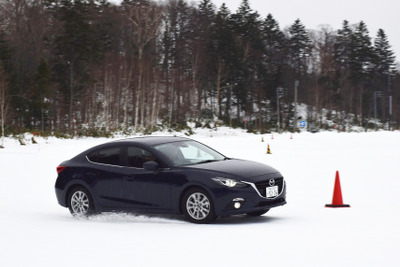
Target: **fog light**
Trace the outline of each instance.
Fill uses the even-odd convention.
[[[234,208],[237,209],[239,209],[241,207],[241,203],[237,202],[234,203]]]

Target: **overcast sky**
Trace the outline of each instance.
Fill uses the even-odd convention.
[[[362,20],[366,23],[371,37],[375,39],[378,29],[382,28],[389,37],[389,41],[396,56],[396,60],[400,62],[400,0],[332,0],[328,1],[322,0],[249,0],[250,6],[253,10],[256,10],[264,19],[269,12],[279,23],[281,29],[291,25],[298,18],[302,21],[306,28],[311,29],[317,29],[321,25],[328,24],[335,30],[340,29],[344,20],[348,20],[350,24],[354,24],[358,23]],[[235,12],[238,8],[242,0],[211,0],[219,8],[224,2],[231,12]],[[198,0],[194,2],[201,2]]]

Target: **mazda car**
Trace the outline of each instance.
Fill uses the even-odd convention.
[[[249,216],[261,216],[272,208],[286,204],[286,183],[280,172],[268,165],[245,160],[230,158],[201,143],[188,138],[167,136],[146,136],[113,141],[91,148],[68,160],[61,163],[57,168],[58,175],[55,185],[55,191],[58,202],[61,206],[69,208],[70,213],[74,216],[83,217],[104,212],[131,212],[145,214],[181,214],[189,221],[195,223],[211,223],[218,217],[227,217],[232,215],[245,214]]]

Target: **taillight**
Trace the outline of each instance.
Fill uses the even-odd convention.
[[[61,173],[66,167],[64,166],[58,166],[56,170],[57,170],[57,174]]]

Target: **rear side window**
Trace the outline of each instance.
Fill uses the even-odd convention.
[[[97,150],[91,153],[87,156],[90,161],[98,163],[113,165],[122,165],[120,164],[121,154],[121,147],[113,147],[109,148],[106,148]]]

